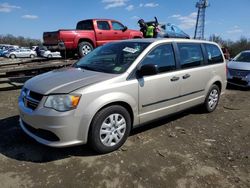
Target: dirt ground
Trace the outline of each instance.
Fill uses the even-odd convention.
[[[81,146],[59,149],[46,147],[37,143],[23,133],[18,124],[17,98],[20,90],[0,91],[0,187],[82,187],[86,188],[93,187],[170,187],[177,187],[182,188],[195,187],[199,188],[212,187],[226,188],[235,187],[250,187],[250,92],[234,88],[227,90],[215,112],[208,114],[202,113],[199,108],[195,108],[133,130],[130,136],[123,147],[117,151],[104,155],[97,155],[87,146]]]

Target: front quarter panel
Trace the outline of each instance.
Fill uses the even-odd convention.
[[[105,82],[93,85],[88,88],[82,89],[84,90],[79,92],[83,93],[80,103],[78,106],[77,113],[81,114],[82,118],[81,123],[82,126],[80,127],[79,134],[83,135],[83,139],[88,137],[89,128],[92,120],[98,111],[104,107],[109,105],[113,103],[117,103],[121,102],[126,103],[131,107],[133,114],[134,120],[133,125],[137,125],[139,123],[138,118],[138,84],[137,80],[127,81],[125,78],[124,81],[118,83],[108,84]]]

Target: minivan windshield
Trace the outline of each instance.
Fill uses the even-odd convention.
[[[243,52],[239,54],[232,60],[239,62],[246,62],[250,63],[250,52]]]
[[[79,68],[95,71],[113,74],[120,74],[125,72],[130,66],[134,61],[150,43],[142,42],[118,42],[114,43],[110,43],[97,48],[87,55],[81,59],[75,64],[72,66]]]

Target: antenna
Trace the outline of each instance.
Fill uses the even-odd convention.
[[[196,3],[196,8],[198,8],[198,11],[196,25],[195,30],[194,39],[204,39],[205,20],[205,11],[206,9],[209,5],[208,0],[198,0],[200,1]]]

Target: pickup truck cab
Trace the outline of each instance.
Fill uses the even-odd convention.
[[[44,44],[48,49],[52,51],[54,50],[63,52],[67,51],[67,53],[77,53],[81,58],[87,54],[95,48],[104,44],[110,42],[117,40],[122,40],[136,38],[141,38],[143,37],[141,32],[136,30],[131,30],[119,22],[115,20],[105,19],[89,19],[87,20],[83,20],[77,23],[75,30],[60,30],[52,32],[44,32],[43,36]]]

